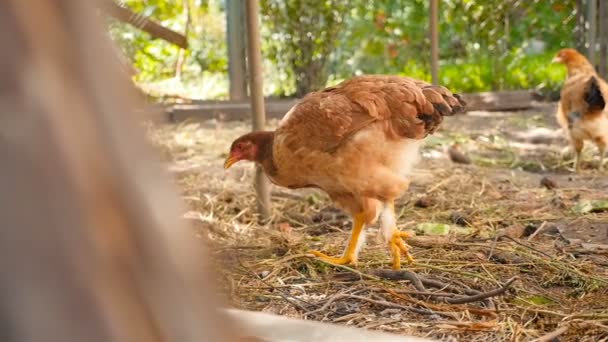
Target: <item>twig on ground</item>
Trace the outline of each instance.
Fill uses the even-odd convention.
[[[305,254],[293,254],[295,255],[290,255],[279,260],[275,262],[274,263],[274,269],[267,275],[262,279],[265,281],[269,280],[277,274],[283,269],[282,265],[294,259],[302,258],[308,256]]]
[[[305,302],[305,304],[312,305],[312,304],[306,301],[294,297],[295,300],[292,300],[289,296],[285,295],[281,289],[275,287],[271,284],[258,276],[246,266],[245,266],[237,255],[237,260],[241,267],[246,271],[254,278],[260,281],[264,284],[271,287],[274,291],[288,303],[292,305],[298,309],[302,311],[309,311],[304,306],[300,305],[297,301]]]
[[[543,223],[526,239],[529,241],[531,241],[535,237],[544,229],[548,222],[549,221],[543,221]]]
[[[460,306],[452,305],[448,307],[421,301],[412,298],[406,297],[398,293],[397,290],[387,289],[379,289],[387,292],[392,295],[396,297],[406,301],[429,309],[434,310],[439,314],[454,319],[458,319],[458,315],[452,311],[461,312],[469,311],[471,313],[476,314],[482,316],[496,318],[497,316],[493,310],[472,308]],[[444,295],[453,296],[453,294],[442,294]]]
[[[347,266],[331,263],[319,258],[316,258],[312,260],[314,260],[339,268],[346,270],[350,272],[359,276],[359,280],[366,279],[378,281],[382,281],[383,280],[373,275],[366,274]],[[351,280],[347,277],[344,277],[344,275],[340,275],[339,277],[342,278],[346,278],[344,279]]]
[[[494,280],[475,273],[453,269],[449,269],[428,264],[419,263],[415,263],[414,266],[417,266],[431,269],[444,272],[462,275],[462,276],[466,276],[480,279],[492,282]]]
[[[421,306],[429,310],[435,310],[436,313],[440,315],[454,319],[458,318],[456,315],[450,312],[444,312],[445,308],[436,305],[411,298],[405,297],[390,289],[382,289],[392,295],[396,297],[406,301],[413,304]]]
[[[552,256],[544,252],[533,247],[520,242],[515,239],[511,237],[506,235],[503,235],[499,238],[502,239],[506,239],[511,241],[521,246],[536,252],[545,256],[549,258],[554,258],[554,256]]]
[[[453,175],[446,178],[438,183],[428,190],[426,192],[427,195],[430,194],[442,186],[450,182],[454,177],[454,175]]]
[[[498,240],[500,236],[499,234],[496,234],[491,245],[491,248],[487,258],[488,261],[490,261],[494,253],[494,251],[496,247]]]
[[[418,275],[413,272],[404,270],[400,271],[392,270],[376,270],[371,273],[376,276],[384,279],[393,280],[408,280],[417,290],[422,292],[427,291]]]
[[[473,299],[472,301],[482,300],[494,296],[502,294],[511,284],[516,278],[510,279],[504,287],[488,292],[484,293],[467,287],[463,284],[459,284],[464,288],[460,289],[453,285],[444,283],[438,280],[426,278],[416,274],[414,272],[402,270],[378,270],[373,272],[374,275],[384,279],[395,280],[409,280],[416,289],[423,293],[427,293],[432,296],[440,296],[447,297],[447,294],[439,294],[426,291],[426,287],[431,287],[457,294],[464,292],[469,297],[461,297],[470,299],[480,297],[479,299]],[[498,294],[492,295],[493,291],[498,291]]]
[[[463,292],[467,295],[476,295],[481,293],[481,292],[464,286],[464,284],[460,284],[464,289],[462,290],[453,285],[444,283],[436,279],[432,279],[424,278],[423,283],[427,286],[447,291],[457,294]],[[452,280],[453,282],[457,282],[456,280]]]
[[[411,311],[420,314],[428,315],[431,314],[441,314],[443,313],[433,311],[416,308],[411,306],[407,306],[391,302],[384,300],[378,300],[365,297],[357,295],[350,295],[346,294],[341,297],[346,298],[356,299],[378,305],[394,308],[402,309],[407,311]]]
[[[398,294],[405,294],[413,296],[419,296],[446,297],[452,297],[455,295],[452,293],[435,292],[427,291],[422,292],[420,291],[414,291],[398,289],[392,289],[392,291]],[[378,291],[383,291],[381,292],[387,291],[384,289],[373,289],[371,290]]]
[[[532,341],[533,342],[549,342],[560,336],[566,332],[570,328],[567,326],[563,326],[550,333],[544,335]]]
[[[518,279],[517,277],[513,277],[506,282],[502,287],[484,293],[480,293],[475,295],[463,297],[455,298],[446,298],[445,301],[451,304],[460,304],[469,303],[482,300],[488,298],[498,296],[504,294],[514,281]]]
[[[601,313],[580,313],[569,315],[563,318],[563,322],[571,319],[580,318],[595,320],[604,319],[608,319],[608,313],[604,312],[599,312]]]
[[[305,313],[304,316],[309,316],[318,313],[322,312],[328,309],[331,304],[337,300],[343,297],[346,293],[337,293],[331,297],[319,308]]]

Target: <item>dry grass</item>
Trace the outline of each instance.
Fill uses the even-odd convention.
[[[608,218],[606,213],[577,214],[570,209],[581,200],[605,198],[608,180],[590,168],[580,175],[571,175],[558,153],[564,143],[558,140],[549,144],[530,144],[514,138],[532,124],[547,125],[553,121],[541,112],[522,112],[479,118],[473,114],[448,121],[441,132],[428,142],[423,151],[424,159],[415,172],[411,192],[398,203],[399,228],[406,230],[424,222],[455,224],[454,219],[468,228],[448,236],[418,236],[410,241],[416,262],[401,272],[384,272],[389,266],[388,250],[371,239],[363,250],[357,267],[336,266],[308,257],[305,253],[312,248],[335,254],[341,253],[350,229],[350,218],[333,207],[325,195],[314,191],[290,191],[273,187],[273,216],[269,223],[260,224],[255,214],[255,198],[251,184],[252,170],[251,165],[239,165],[225,174],[221,162],[232,139],[249,129],[242,123],[217,123],[185,124],[151,128],[151,137],[164,150],[190,209],[184,216],[193,222],[195,234],[211,244],[225,293],[236,307],[367,328],[448,340],[449,336],[468,341],[529,341],[555,331],[568,341],[608,340],[608,252],[588,250],[576,242],[577,229],[601,226]],[[475,162],[471,165],[454,164],[447,159],[443,150],[456,140]],[[548,190],[538,184],[546,174],[559,184],[556,189]],[[582,242],[607,243],[608,235],[604,236],[579,236]],[[431,205],[423,209],[414,204],[423,196]],[[541,226],[542,231],[529,240],[530,234]],[[367,233],[374,235],[373,226]]]

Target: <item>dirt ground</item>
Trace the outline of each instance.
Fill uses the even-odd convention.
[[[225,294],[235,307],[315,320],[445,340],[480,341],[527,341],[554,332],[564,341],[608,341],[608,201],[608,173],[597,172],[598,155],[594,146],[586,147],[582,173],[574,174],[562,151],[566,145],[553,119],[554,105],[543,105],[531,110],[500,113],[474,112],[447,119],[439,132],[428,138],[421,152],[423,157],[415,170],[410,191],[397,203],[399,229],[415,231],[417,236],[409,241],[416,261],[399,272],[390,271],[388,250],[375,241],[375,227],[368,228],[368,239],[356,267],[335,266],[307,257],[309,249],[319,249],[333,255],[341,254],[350,230],[350,218],[332,206],[324,194],[312,190],[291,191],[274,187],[272,191],[273,215],[269,223],[260,224],[255,212],[256,203],[252,185],[253,166],[240,163],[227,172],[221,167],[231,141],[249,129],[248,123],[214,121],[150,127],[150,137],[165,153],[169,168],[183,190],[183,198],[190,210],[183,215],[193,223],[193,237],[207,242],[211,247]],[[471,161],[471,165],[450,161],[448,150],[454,143]]]

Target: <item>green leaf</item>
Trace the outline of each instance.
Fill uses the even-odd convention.
[[[314,193],[311,193],[307,198],[307,202],[311,205],[315,205],[319,203],[321,201],[318,195]]]
[[[583,214],[595,212],[599,212],[608,211],[608,199],[603,199],[601,200],[583,200],[576,204],[572,209],[573,212],[579,214]]]
[[[415,230],[420,233],[424,235],[447,235],[450,231],[451,228],[450,225],[441,223],[421,223],[416,226]]]
[[[548,298],[541,295],[529,295],[531,296],[524,297],[521,299],[517,299],[513,300],[514,304],[525,306],[529,306],[531,304],[529,303],[536,305],[541,306],[553,304],[555,303],[554,301]]]

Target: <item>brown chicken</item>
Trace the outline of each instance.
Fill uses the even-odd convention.
[[[354,77],[334,87],[308,94],[287,112],[275,132],[253,132],[240,137],[232,143],[224,168],[229,167],[239,160],[249,160],[260,164],[273,183],[292,189],[310,187],[322,189],[338,204],[353,216],[353,228],[346,249],[341,257],[330,257],[318,251],[311,251],[316,256],[334,264],[356,264],[359,250],[365,235],[361,233],[365,226],[372,224],[381,216],[380,236],[388,246],[392,255],[394,268],[400,268],[402,252],[411,261],[413,260],[404,241],[410,235],[397,229],[393,202],[406,191],[409,185],[407,177],[418,157],[418,148],[423,138],[434,132],[445,116],[463,111],[465,104],[459,96],[442,87],[406,77],[374,75]]]
[[[608,139],[608,114],[604,111],[605,103],[604,94],[608,94],[608,85],[597,74],[592,64],[581,54],[573,49],[563,49],[558,52],[553,61],[559,63],[563,63],[567,68],[568,74],[561,91],[561,97],[556,116],[558,122],[566,133],[576,154],[575,161],[575,171],[580,171],[581,152],[584,146],[584,142],[588,140],[596,144],[599,150],[600,156],[599,170],[603,170],[603,161]]]

